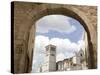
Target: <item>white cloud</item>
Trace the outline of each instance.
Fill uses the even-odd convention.
[[[78,43],[79,48],[82,48],[84,51],[85,43],[83,40],[79,40]]]
[[[49,38],[45,36],[39,35],[40,36],[36,36],[35,43],[35,53],[34,51],[35,54],[33,59],[37,60],[37,62],[41,63],[39,62],[43,62],[45,55],[45,46],[49,45],[47,44],[52,44],[56,46],[57,47],[56,51],[57,57],[57,62],[59,60],[73,56],[75,51],[79,51],[80,49],[81,48],[82,48],[84,44],[83,40],[79,40],[78,43],[71,42],[69,39],[64,39],[56,38],[52,38],[50,41]]]
[[[34,64],[38,61],[34,60],[33,63]]]
[[[37,29],[36,32],[45,33],[46,33],[50,30],[54,30],[59,32],[63,32],[70,33],[75,31],[76,29],[75,25],[71,25],[71,22],[70,24],[69,19],[72,19],[66,16],[60,15],[48,15],[50,16],[46,16],[42,18],[36,22]],[[74,20],[74,19],[73,18],[73,20]],[[76,20],[75,19],[75,21],[76,21]]]
[[[42,52],[40,51],[45,50],[45,46],[48,45],[49,41],[49,38],[44,36],[36,36],[35,41],[35,51],[38,52]]]
[[[65,59],[66,58],[64,54],[62,53],[61,53],[57,54],[57,56],[56,61],[60,61]]]

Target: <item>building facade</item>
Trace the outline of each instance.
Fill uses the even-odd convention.
[[[42,72],[47,72],[56,71],[56,46],[49,44],[51,45],[49,45],[45,47],[46,49],[45,63],[42,65]]]
[[[63,71],[74,70],[78,70],[87,69],[86,59],[85,54],[83,49],[82,49],[77,52],[75,52],[75,55],[69,58],[67,58],[61,61],[56,62],[56,46],[49,44],[51,45],[49,45],[45,47],[46,49],[45,59],[44,62],[45,60],[44,64],[42,64],[40,68],[40,72],[46,72],[59,71]]]
[[[63,71],[74,70],[78,70],[87,69],[85,57],[84,51],[83,50],[79,50],[81,51],[75,53],[75,56],[65,59],[61,61],[59,61],[56,63],[57,67],[57,71]]]
[[[56,70],[61,71],[63,71],[63,67],[64,69],[63,65],[63,61],[58,61],[56,64]]]

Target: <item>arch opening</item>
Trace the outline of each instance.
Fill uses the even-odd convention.
[[[84,28],[80,23],[80,22],[70,17],[64,15],[58,14],[51,14],[53,15],[48,15],[43,17],[36,21],[35,26],[36,28],[34,49],[33,64],[34,67],[32,67],[32,72],[46,72],[47,70],[47,66],[45,67],[44,63],[48,61],[46,60],[51,60],[48,58],[48,59],[46,57],[47,53],[45,47],[48,45],[52,45],[56,46],[57,50],[56,48],[56,54],[52,54],[52,55],[57,57],[55,57],[56,59],[56,70],[54,71],[67,70],[65,71],[70,70],[87,69],[89,68],[88,63],[88,57],[89,59],[88,54],[89,56],[88,47],[88,39],[87,32]],[[62,61],[64,63],[65,60],[72,60],[68,62],[70,63],[67,62],[69,61],[65,62],[65,64],[61,64],[60,62]],[[80,61],[80,66],[77,65],[79,65],[78,62],[74,62],[76,61]],[[79,58],[80,56],[79,60],[76,60],[78,56]],[[66,66],[66,64],[69,64],[69,65]],[[61,69],[62,67],[63,69],[63,70]],[[48,62],[51,63],[53,62]],[[39,69],[40,71],[37,70]],[[46,59],[44,59],[45,57]],[[52,61],[54,61],[53,59]],[[68,50],[70,51],[67,51]]]

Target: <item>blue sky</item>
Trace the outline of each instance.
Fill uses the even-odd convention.
[[[63,39],[67,38],[71,40],[72,42],[76,42],[81,39],[82,35],[84,31],[84,29],[82,25],[76,20],[70,17],[66,17],[68,16],[62,18],[66,18],[66,19],[70,24],[71,26],[75,26],[76,29],[72,32],[71,33],[63,32],[55,31],[57,30],[51,30],[53,29],[47,30],[49,31],[45,33],[37,32],[36,31],[36,35],[41,35],[50,37],[49,38],[49,39],[57,37],[58,38],[63,38]],[[44,27],[45,26],[44,23],[40,23],[38,24],[42,26],[40,27]],[[61,16],[57,16],[60,17],[64,15],[59,15]],[[44,22],[47,20],[43,20]],[[48,17],[47,16],[47,18],[48,18]],[[42,19],[41,18],[41,20],[42,20]],[[61,21],[61,20],[60,19],[60,21]]]

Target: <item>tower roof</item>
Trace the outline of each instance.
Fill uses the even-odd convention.
[[[54,45],[50,44],[45,47],[45,48],[50,47],[57,47]]]

